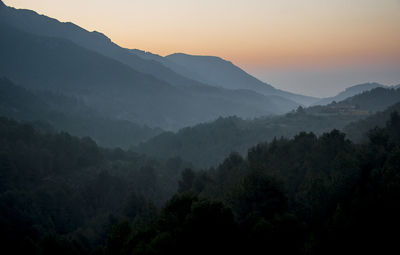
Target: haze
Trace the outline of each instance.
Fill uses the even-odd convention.
[[[289,0],[270,1],[260,0],[221,0],[217,1],[205,0],[201,1],[175,0],[166,1],[158,0],[137,1],[121,0],[107,1],[101,0],[69,1],[39,0],[5,0],[5,4],[18,8],[31,9],[48,16],[54,17],[62,21],[70,21],[90,30],[100,31],[108,36],[119,45],[129,48],[136,48],[163,55],[179,52],[192,54],[220,56],[233,62],[252,74],[278,88],[315,96],[326,96],[334,94],[346,87],[363,82],[374,81],[389,85],[400,84],[400,2],[396,0],[309,0],[305,1]]]

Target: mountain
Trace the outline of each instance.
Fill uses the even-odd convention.
[[[203,86],[204,84],[221,86],[218,81],[215,83],[208,83],[209,79],[203,79],[209,75],[207,74],[196,75],[194,71],[181,65],[160,56],[151,53],[125,49],[112,42],[108,37],[98,32],[89,32],[78,26],[72,23],[63,23],[30,10],[16,9],[4,5],[0,7],[0,21],[23,31],[43,36],[63,38],[71,41],[87,49],[89,49],[123,63],[140,72],[150,74],[159,79],[165,81],[174,86]],[[252,81],[248,84],[242,84],[242,86],[231,86],[226,83],[238,77],[233,77],[224,81],[225,88],[234,89],[245,89],[252,90],[265,95],[276,95],[298,103],[308,105],[316,99],[278,90],[271,86],[261,82],[247,74],[243,82]],[[237,67],[234,71],[240,73],[245,73]]]
[[[187,67],[180,65],[170,60],[166,57],[161,56],[147,51],[143,51],[138,49],[131,49],[130,52],[144,59],[145,59],[158,62],[179,74],[185,77],[187,77],[202,84],[205,84],[214,85],[216,84],[212,84],[201,76],[187,68]],[[246,88],[249,89],[251,88]]]
[[[0,22],[26,32],[42,36],[62,38],[71,41],[80,46],[116,60],[127,65],[140,72],[150,74],[159,79],[174,85],[188,86],[201,85],[197,82],[193,81],[178,74],[156,61],[148,60],[141,58],[136,55],[131,53],[128,49],[123,48],[114,43],[107,37],[103,34],[96,31],[90,32],[72,23],[68,22],[64,23],[52,18],[38,14],[31,10],[17,9],[3,5],[0,8]]]
[[[374,112],[381,111],[394,104],[400,101],[400,89],[392,88],[377,87],[371,90],[369,90],[357,95],[346,99],[341,102],[340,101],[341,105],[354,105],[359,109]]]
[[[247,118],[271,114],[284,113],[298,106],[295,102],[275,96],[264,96],[248,90],[230,90],[208,86],[174,86],[153,76],[136,71],[129,66],[93,51],[85,49],[68,40],[59,38],[40,36],[21,31],[1,22],[0,31],[0,76],[5,76],[16,82],[30,89],[42,89],[56,91],[79,97],[85,104],[107,116],[143,124],[153,127],[161,127],[167,129],[174,129],[198,123],[215,119],[221,116],[235,115]]]
[[[212,56],[201,56],[189,55],[181,53],[177,53],[164,57],[169,61],[190,70],[201,78],[203,83],[213,84],[217,86],[233,89],[243,89],[245,88],[269,94],[274,92],[275,90],[272,86],[261,82],[254,78],[232,63],[221,58]]]
[[[270,85],[261,81],[250,75],[232,63],[221,58],[213,56],[200,56],[177,53],[162,57],[158,55],[138,50],[132,50],[133,53],[143,58],[160,62],[171,69],[180,74],[191,79],[207,84],[230,89],[248,89],[264,95],[275,95],[289,99],[303,105],[310,105],[319,99],[311,97],[296,94],[276,89]]]
[[[343,91],[337,94],[336,96],[332,97],[324,98],[312,104],[315,105],[326,105],[332,103],[333,101],[337,102],[345,100],[347,98],[354,96],[363,92],[366,91],[379,87],[385,87],[384,85],[377,83],[363,83],[365,84],[360,84],[352,86],[347,88]]]
[[[0,78],[0,115],[17,120],[31,123],[38,127],[47,131],[63,131],[81,137],[85,137],[89,136],[93,139],[100,145],[108,147],[116,147],[127,148],[144,141],[162,132],[160,129],[155,129],[140,125],[127,121],[114,119],[105,117],[87,106],[82,102],[73,97],[69,97],[59,93],[53,93],[46,91],[39,91],[33,92],[16,85],[6,78]]]
[[[321,105],[309,107],[307,110],[308,113],[317,114],[351,114],[355,115],[362,114],[373,113],[384,110],[388,107],[400,101],[400,89],[395,89],[395,87],[377,87],[371,90],[368,90],[339,102],[333,102],[325,106],[321,106]]]
[[[212,122],[201,124],[191,127],[182,129],[175,133],[171,132],[166,132],[152,138],[136,147],[136,151],[163,158],[179,156],[199,167],[205,167],[214,166],[218,164],[233,151],[244,155],[251,146],[263,141],[270,141],[275,138],[284,137],[289,138],[302,131],[313,132],[318,135],[333,129],[341,130],[351,123],[366,118],[395,104],[400,102],[400,90],[377,88],[339,102],[324,106],[315,106],[307,108],[299,107],[296,111],[280,116],[275,116],[246,120],[234,117],[222,118]],[[368,124],[364,131],[374,127]],[[352,134],[352,138],[357,137]]]

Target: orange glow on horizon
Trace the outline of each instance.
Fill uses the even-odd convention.
[[[3,0],[4,4],[18,8],[32,9],[37,12],[63,21],[70,21],[90,31],[98,31],[108,36],[113,41],[123,47],[148,51],[163,56],[178,52],[197,55],[209,55],[218,56],[230,61],[239,66],[256,69],[267,68],[272,69],[350,67],[375,66],[396,68],[400,71],[400,0],[394,0],[259,0],[205,0],[201,1],[187,0],[151,0],[141,1],[119,0],[112,1],[100,0],[34,0]]]
[[[390,61],[400,58],[400,3],[395,0],[358,0],[348,1],[340,0],[332,1],[318,0],[298,1],[292,0],[270,1],[255,0],[234,2],[226,0],[213,1],[207,0],[201,2],[193,1],[173,0],[166,2],[159,0],[133,2],[125,0],[110,1],[96,0],[79,1],[77,0],[61,1],[39,0],[35,1],[25,0],[6,0],[6,4],[20,8],[27,8],[64,21],[71,21],[89,30],[96,30],[102,32],[123,47],[140,49],[163,55],[179,52],[202,55],[216,55],[246,65],[277,65],[330,64],[337,65],[342,58],[344,63],[349,62],[362,63],[375,58]]]

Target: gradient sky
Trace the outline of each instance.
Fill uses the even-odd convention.
[[[42,0],[2,0],[5,4],[18,8],[32,9],[39,13],[65,21],[71,21],[86,29],[100,31],[123,47],[140,49],[163,55],[179,52],[203,55],[215,55],[231,61],[262,80],[278,88],[315,96],[326,96],[334,94],[351,85],[364,82],[375,81],[389,85],[400,84],[400,0],[200,0]]]

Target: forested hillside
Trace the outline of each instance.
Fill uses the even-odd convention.
[[[367,132],[371,129],[378,127],[384,127],[387,119],[389,119],[391,113],[395,111],[400,112],[400,103],[397,103],[385,110],[372,115],[364,119],[348,124],[343,130],[350,139],[356,142],[360,142],[365,140]]]
[[[347,114],[360,115],[368,113],[372,113],[384,110],[388,107],[400,101],[400,89],[392,88],[385,88],[380,87],[361,93],[338,102],[334,101],[326,106],[314,106],[308,108],[308,112],[312,113],[323,114]]]
[[[89,138],[78,139],[67,134],[44,134],[28,126],[4,118],[0,120],[1,155],[0,230],[3,249],[20,253],[55,254],[197,254],[211,253],[254,254],[260,253],[327,254],[368,252],[383,253],[397,248],[396,237],[391,234],[399,228],[400,168],[400,115],[394,111],[385,128],[375,128],[369,132],[367,143],[354,145],[342,132],[334,130],[319,137],[311,133],[301,132],[292,139],[276,139],[269,143],[262,143],[250,149],[246,158],[236,154],[229,155],[218,167],[203,171],[193,171],[177,159],[162,162],[121,150],[107,150],[100,148]]]
[[[336,96],[324,98],[312,104],[315,105],[327,105],[333,102],[333,101],[337,102],[342,101],[348,98],[379,87],[386,87],[381,84],[377,83],[363,83],[365,84],[360,84],[352,86],[347,88],[343,91],[337,94]]]
[[[137,214],[152,214],[156,207],[161,205],[177,190],[177,182],[181,171],[187,166],[179,158],[162,161],[119,149],[112,150],[100,148],[89,138],[78,138],[65,133],[44,133],[36,130],[31,126],[0,117],[0,236],[3,250],[21,254],[31,253],[46,254],[70,254],[72,247],[57,246],[57,251],[52,250],[65,239],[72,238],[81,249],[94,247],[99,244],[105,244],[110,230],[114,223],[123,219],[134,219]]]
[[[112,233],[109,244],[120,244],[112,247],[113,251],[137,254],[185,254],[189,251],[193,254],[215,253],[258,254],[262,253],[279,254],[348,254],[375,253],[386,254],[399,251],[394,233],[400,225],[399,215],[400,183],[400,115],[394,111],[385,128],[377,128],[369,131],[367,143],[358,145],[345,138],[345,134],[335,130],[318,137],[311,133],[300,133],[292,139],[276,139],[269,143],[260,144],[250,149],[246,159],[234,153],[215,169],[204,172],[184,171],[179,187],[179,194],[175,195],[164,207],[154,223],[138,229],[128,222],[121,223]]]
[[[120,120],[107,116],[103,115],[89,107],[81,100],[75,97],[66,95],[59,92],[43,91],[30,91],[24,88],[18,86],[6,78],[0,78],[0,115],[18,120],[27,121],[38,127],[48,131],[52,128],[56,131],[65,131],[80,137],[89,136],[102,146],[128,148],[161,133],[162,129],[151,128],[144,125],[139,125],[128,121]]]
[[[290,138],[302,131],[313,132],[318,135],[333,129],[347,130],[351,134],[350,138],[359,140],[364,133],[376,125],[383,125],[394,108],[385,111],[384,115],[386,119],[380,118],[380,123],[365,125],[361,122],[357,125],[357,121],[371,116],[371,119],[379,111],[383,111],[388,107],[400,101],[400,90],[378,88],[341,101],[324,106],[315,106],[307,108],[300,107],[295,111],[281,116],[267,117],[250,120],[246,120],[236,117],[220,118],[216,121],[182,129],[175,133],[169,132],[161,134],[139,145],[135,150],[159,157],[168,157],[179,156],[201,167],[215,166],[233,151],[244,155],[250,147],[260,142],[282,137]],[[345,127],[353,122],[358,126],[364,127],[354,130]]]

